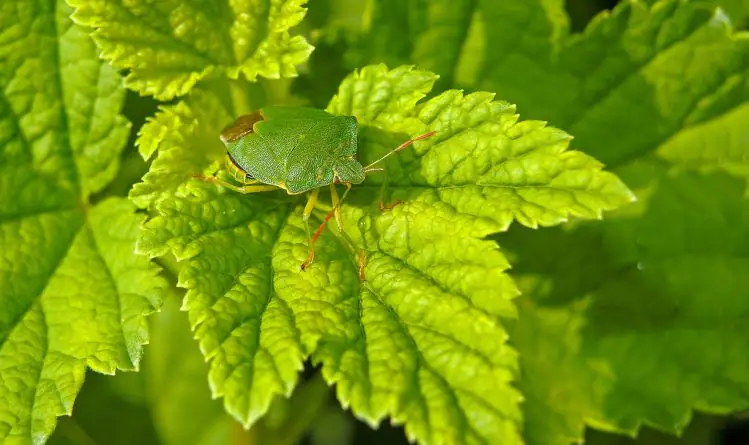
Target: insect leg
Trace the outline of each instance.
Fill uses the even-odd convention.
[[[320,225],[312,236],[309,242],[309,253],[307,258],[300,268],[303,271],[307,269],[312,263],[315,255],[314,244],[322,233],[329,220],[335,215],[336,211],[344,200],[351,189],[351,183],[343,183],[347,188],[334,207],[328,212]]]
[[[237,181],[241,181],[245,175],[242,174],[239,169],[233,168],[231,170],[233,179]]]
[[[304,222],[308,240],[308,245],[312,247],[312,238],[310,229],[309,224],[309,217],[314,209],[316,204],[320,189],[318,188],[312,190],[311,194],[309,196],[302,215],[303,222]],[[314,257],[314,252],[312,252],[312,256]]]
[[[303,262],[301,267],[302,271],[306,270],[312,263],[315,259],[315,243],[322,233],[323,230],[328,222],[335,212],[335,206],[328,213],[325,217],[322,222],[315,231],[315,233],[309,241],[309,254],[307,255],[307,259]]]
[[[243,185],[249,185],[262,184],[260,180],[250,177],[241,170],[233,170],[233,179]]]
[[[250,185],[261,184],[261,181],[256,179],[248,179],[246,176],[244,179],[240,179],[237,181],[246,186],[246,185]]]
[[[359,250],[359,277],[360,281],[364,281],[366,280],[365,273],[365,268],[366,260],[365,253],[363,250]]]
[[[234,179],[238,182],[245,184],[247,180],[246,178],[246,175],[239,171],[235,170],[233,174]]]
[[[270,185],[247,185],[245,186],[234,188],[239,192],[244,194],[279,190],[277,186]]]
[[[389,204],[385,204],[385,196],[387,193],[387,187],[389,183],[389,177],[386,172],[385,178],[381,185],[379,192],[378,203],[378,209],[382,212],[390,210],[401,203],[403,202],[399,199],[397,199]],[[382,170],[380,169],[372,169],[375,170]]]
[[[385,204],[383,200],[378,201],[378,207],[381,212],[383,212],[391,210],[396,206],[402,203],[401,199],[397,199],[389,204]]]
[[[343,232],[342,220],[340,212],[340,208],[339,204],[340,200],[334,183],[330,183],[331,198],[332,204],[335,210],[335,218],[338,228],[339,232]]]
[[[277,186],[269,185],[253,185],[237,186],[228,182],[213,176],[208,176],[196,175],[195,178],[208,182],[212,182],[217,184],[231,189],[243,194],[260,192],[278,190],[280,189]]]
[[[250,176],[233,160],[231,156],[227,154],[225,161],[226,167],[230,170],[232,174],[232,178],[238,182],[246,185],[259,183],[260,181]]]

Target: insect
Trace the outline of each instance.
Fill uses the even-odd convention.
[[[232,184],[217,177],[196,175],[200,179],[216,183],[241,193],[252,193],[284,189],[290,196],[310,192],[302,216],[307,232],[309,247],[308,257],[301,266],[302,271],[312,264],[315,255],[314,244],[328,222],[334,215],[340,231],[342,227],[340,206],[354,184],[361,184],[369,173],[384,170],[375,166],[390,156],[406,148],[416,141],[433,136],[437,132],[431,131],[406,141],[367,166],[362,166],[357,157],[358,122],[354,116],[336,116],[321,110],[294,106],[271,106],[239,117],[221,132],[220,137],[227,150],[227,164],[239,186]],[[315,207],[320,189],[326,186],[330,187],[332,207],[315,232],[311,234],[308,220]],[[340,198],[336,190],[336,184],[343,184],[347,189]],[[360,278],[363,278],[363,255],[360,253]]]

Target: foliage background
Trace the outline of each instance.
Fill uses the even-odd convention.
[[[190,333],[186,315],[177,311],[180,294],[166,294],[163,310],[150,318],[152,342],[146,349],[141,372],[104,377],[89,370],[72,418],[62,417],[49,443],[61,444],[122,443],[255,443],[258,429],[282,442],[289,425],[310,425],[309,433],[299,432],[305,443],[318,445],[352,443],[406,443],[402,429],[385,425],[375,432],[339,408],[331,393],[326,396],[312,368],[304,370],[304,389],[289,402],[276,403],[258,426],[247,434],[224,411],[220,401],[211,401],[206,381],[207,368]],[[707,240],[699,248],[715,262],[725,251],[740,256],[745,251],[727,249],[728,237],[712,236],[733,226],[721,219],[732,214],[738,226],[746,223],[741,192],[742,165],[720,165],[717,169],[729,171],[733,176],[713,172],[702,178],[665,174],[663,166],[648,159],[644,170],[617,171],[639,193],[648,186],[645,169],[671,187],[672,196],[657,195],[650,207],[657,210],[639,226],[615,225],[587,230],[548,229],[538,232],[517,227],[497,237],[501,245],[510,252],[519,282],[538,299],[548,298],[550,310],[529,316],[564,317],[566,313],[552,309],[575,302],[578,293],[597,288],[605,279],[614,282],[604,292],[628,302],[620,307],[593,307],[593,313],[619,311],[627,316],[641,317],[640,306],[654,303],[647,297],[659,283],[628,282],[621,269],[631,266],[620,258],[608,258],[604,248],[614,234],[643,240],[654,263],[668,253],[668,243],[657,241],[668,237],[661,225],[673,214],[691,215],[694,223],[674,228]],[[569,103],[540,100],[535,95],[553,95],[558,85],[536,91],[524,85],[528,72],[519,69],[516,79],[511,70],[519,61],[485,60],[486,66],[503,67],[508,72],[493,75],[496,83],[476,84],[467,50],[456,72],[443,69],[458,62],[459,51],[444,50],[445,58],[430,59],[434,49],[408,45],[418,41],[420,24],[404,22],[407,12],[399,8],[406,2],[384,2],[386,14],[375,16],[372,28],[378,31],[361,42],[354,37],[359,11],[344,0],[311,0],[308,14],[297,31],[312,36],[316,51],[298,80],[268,89],[290,87],[294,95],[309,98],[315,106],[324,107],[345,75],[354,67],[385,60],[389,66],[417,62],[442,74],[437,90],[454,86],[498,92],[498,97],[518,104],[521,117],[547,120],[578,137],[581,148],[612,166],[620,159],[607,159],[605,149],[596,152],[596,139],[616,144],[615,122],[602,120],[586,127],[567,118]],[[93,203],[106,196],[127,196],[133,184],[139,181],[148,168],[133,143],[146,118],[156,113],[158,101],[127,91],[124,114],[132,123],[130,138],[120,158],[120,169],[111,184],[92,195]],[[718,444],[743,422],[736,416],[697,416],[680,440],[646,428],[637,444]],[[567,5],[571,29],[580,32],[599,11],[614,6],[612,1],[570,0]],[[723,4],[737,29],[746,28],[749,8],[745,2],[726,0]],[[644,378],[632,369],[634,381],[651,380],[653,388],[668,383],[672,377],[667,369],[647,372]],[[593,444],[627,444],[633,440],[590,430],[585,436]],[[583,415],[593,402],[585,396],[559,394]],[[655,318],[638,320],[637,326],[647,332],[648,323],[657,323],[664,312],[686,310],[666,305],[654,308]],[[568,369],[570,381],[581,380],[576,388],[585,388],[590,370]],[[627,326],[610,320],[611,325],[594,327],[599,335]],[[542,354],[554,355],[555,342],[541,338]],[[741,283],[715,292],[720,295],[747,289]],[[596,273],[581,274],[563,268],[582,265]],[[563,424],[566,420],[551,413],[537,413],[543,418]],[[566,277],[556,288],[542,276]],[[680,286],[716,286],[716,280],[703,283],[676,283]],[[633,299],[621,289],[637,288],[642,297]],[[517,338],[533,343],[535,334],[518,332]],[[646,122],[648,110],[644,107],[632,114]],[[569,262],[557,262],[559,252],[572,256]],[[563,331],[549,331],[547,339],[563,337]],[[618,115],[630,129],[638,123]],[[542,46],[537,42],[518,42],[518,46]],[[736,233],[734,240],[746,241],[744,233]],[[681,413],[668,413],[663,418],[681,417]],[[735,273],[728,262],[717,264]],[[586,60],[572,60],[585,69]],[[734,71],[746,77],[745,66]],[[746,96],[737,93],[733,97],[746,102]],[[165,260],[162,265],[173,270],[174,265]],[[523,27],[510,30],[522,36]],[[413,39],[401,38],[406,29]],[[720,68],[706,63],[705,70]],[[578,425],[560,426],[574,430]],[[689,198],[680,199],[685,189]],[[643,139],[659,136],[643,134]],[[582,302],[577,309],[587,310]]]

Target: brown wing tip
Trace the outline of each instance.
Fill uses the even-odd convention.
[[[248,134],[252,133],[254,130],[254,124],[264,119],[264,118],[259,110],[249,114],[243,115],[238,118],[231,124],[222,130],[220,137],[223,142],[227,143],[235,141]]]

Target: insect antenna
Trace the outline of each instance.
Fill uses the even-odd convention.
[[[412,145],[416,141],[422,140],[430,137],[436,134],[436,131],[430,131],[430,132],[420,135],[406,141],[399,146],[384,155],[364,168],[364,173],[383,170],[380,168],[371,168],[381,162],[391,155],[403,150]]]

